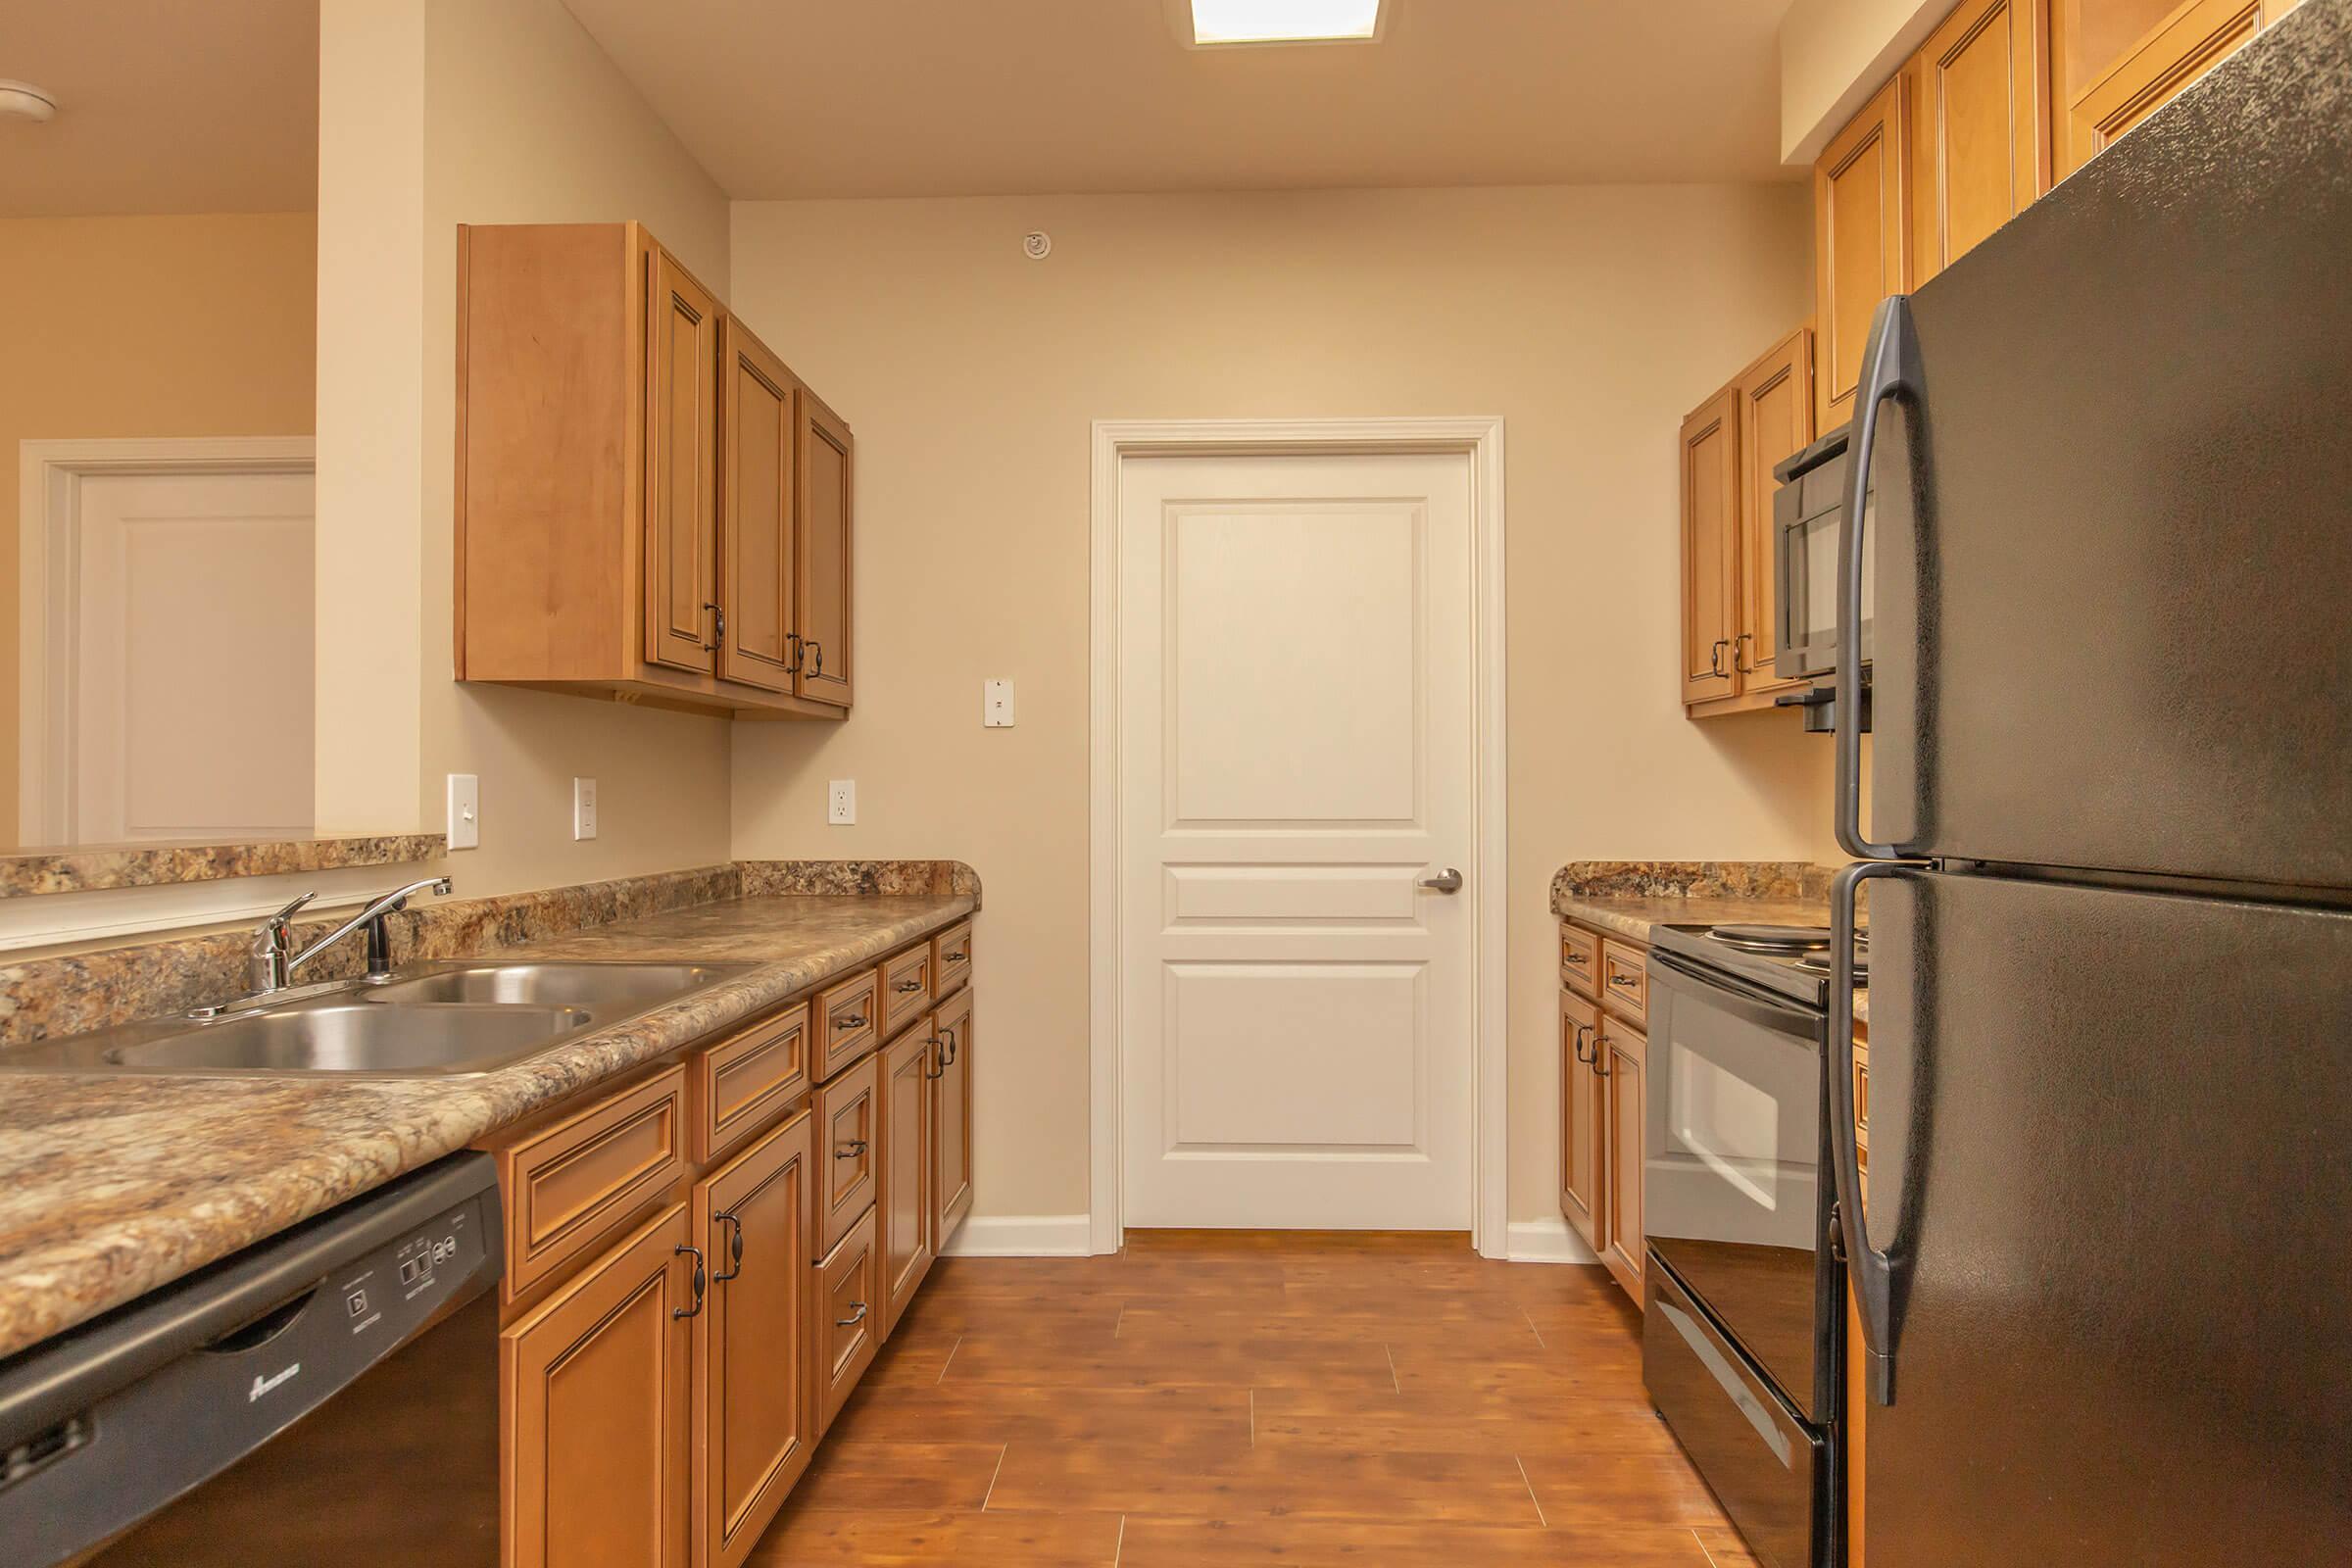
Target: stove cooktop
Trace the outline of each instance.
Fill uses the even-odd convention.
[[[1674,954],[1697,967],[1731,975],[1806,1006],[1826,1010],[1831,973],[1830,930],[1825,926],[1717,925],[1691,923],[1653,926],[1652,946]],[[1856,975],[1867,976],[1867,936],[1857,937]]]

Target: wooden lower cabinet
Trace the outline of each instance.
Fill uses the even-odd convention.
[[[694,1488],[691,1540],[693,1568],[738,1568],[809,1463],[815,1440],[804,1347],[808,1339],[807,1279],[813,1264],[812,1117],[804,1108],[693,1188],[694,1230],[709,1260],[710,1282],[704,1311],[694,1320]]]
[[[1593,1062],[1599,1039],[1599,1013],[1590,1001],[1564,988],[1560,994],[1561,1113],[1561,1211],[1573,1230],[1598,1254],[1606,1245],[1601,1202],[1601,1159],[1604,1141],[1602,1081]]]
[[[875,1212],[870,1206],[816,1268],[812,1299],[815,1316],[810,1339],[817,1408],[817,1432],[821,1438],[872,1362],[881,1339],[882,1285]]]
[[[698,1292],[687,1208],[674,1203],[500,1335],[503,1560],[511,1568],[576,1568],[588,1564],[684,1566],[687,1556],[691,1341]]]
[[[938,1214],[934,1191],[933,1072],[938,1054],[938,1036],[919,1024],[886,1052],[882,1063],[880,1124],[883,1143],[880,1189],[877,1200],[886,1295],[881,1335],[886,1341],[929,1271],[935,1256]]]
[[[970,1053],[975,1029],[973,992],[969,987],[941,1005],[935,1015],[941,1054],[932,1077],[936,1217],[933,1248],[942,1250],[972,1208],[973,1149]]]
[[[812,1102],[820,1167],[817,1179],[818,1247],[828,1251],[848,1231],[858,1215],[872,1207],[876,1191],[879,1131],[879,1058],[870,1055],[817,1088]]]
[[[1606,1234],[1600,1256],[1620,1285],[1638,1300],[1642,1299],[1646,1242],[1642,1210],[1644,1128],[1643,1087],[1646,1050],[1645,1037],[1621,1021],[1603,1016],[1600,1039],[1608,1182]]]

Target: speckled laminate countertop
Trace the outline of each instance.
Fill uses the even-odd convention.
[[[729,900],[502,950],[498,956],[757,962],[761,967],[662,1009],[565,1041],[520,1063],[480,1076],[366,1082],[308,1079],[219,1079],[0,1073],[0,1357],[28,1347],[587,1088],[721,1029],[976,909],[971,895],[871,897],[831,895]]]

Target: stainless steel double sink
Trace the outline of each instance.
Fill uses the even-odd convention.
[[[149,1020],[0,1054],[0,1070],[196,1076],[334,1076],[350,1078],[397,1078],[476,1074],[519,1061],[583,1031],[607,1026],[667,1004],[744,973],[754,965],[578,961],[420,964],[393,972],[388,978],[311,987],[276,1002],[259,997],[207,1017],[187,1016]]]

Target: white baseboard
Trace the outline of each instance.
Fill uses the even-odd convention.
[[[1054,1215],[1009,1216],[969,1215],[942,1251],[947,1257],[1091,1256],[1091,1217],[1085,1213]]]
[[[1568,1225],[1564,1218],[1556,1216],[1544,1219],[1510,1222],[1507,1227],[1508,1259],[1515,1262],[1581,1264],[1598,1263],[1598,1257]]]

